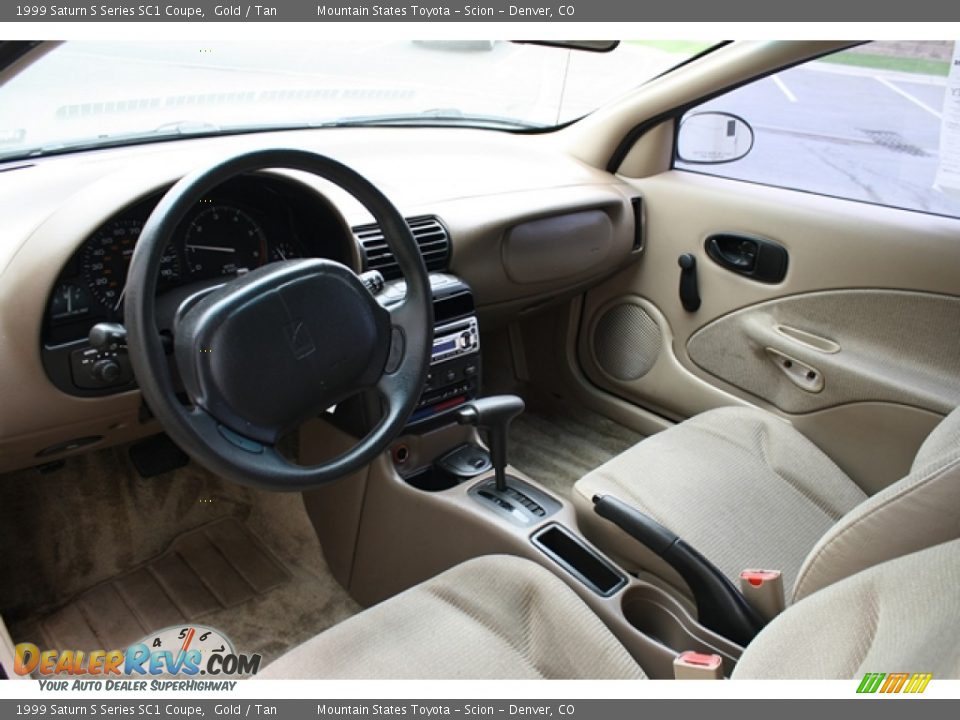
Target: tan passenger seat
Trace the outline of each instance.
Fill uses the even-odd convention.
[[[382,678],[423,679],[446,678],[481,679],[515,678],[520,679],[626,679],[643,677],[643,673],[624,648],[583,601],[554,574],[531,561],[512,556],[487,556],[467,561],[411,589],[370,608],[311,639],[268,666],[258,677],[307,678]]]
[[[960,409],[953,411],[933,430],[919,450],[908,475],[870,498],[808,439],[776,416],[758,409],[724,408],[705,412],[641,442],[582,478],[575,486],[574,500],[584,534],[628,569],[650,572],[684,591],[688,590],[677,573],[644,546],[593,512],[592,499],[595,495],[612,495],[648,515],[684,539],[736,583],[742,569],[761,568],[781,570],[788,604],[872,565],[960,537]]]
[[[260,678],[354,678],[367,679],[594,678],[631,679],[645,677],[641,667],[588,607],[562,580],[532,561],[506,556],[488,556],[471,560],[363,612],[299,646],[264,669]],[[933,674],[934,678],[960,678],[960,648],[954,633],[960,621],[960,541],[954,541],[876,566],[819,591],[784,611],[749,644],[734,672],[733,678],[796,678],[855,679],[869,671],[902,669]]]

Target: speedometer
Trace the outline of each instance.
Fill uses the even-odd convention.
[[[138,219],[116,219],[97,231],[85,244],[81,256],[81,269],[91,294],[103,305],[116,312],[120,310],[130,259],[144,223]],[[159,282],[161,286],[175,282],[180,276],[179,259],[173,246],[168,246],[165,250],[161,263]]]
[[[184,243],[186,260],[190,273],[196,277],[212,277],[235,274],[241,269],[252,270],[264,264],[267,259],[266,237],[261,227],[248,213],[232,205],[218,204],[201,211],[190,224],[187,230]]]
[[[119,309],[129,263],[137,239],[142,229],[142,223],[138,220],[117,220],[108,224],[94,235],[85,245],[81,261],[83,273],[92,294],[102,305],[114,310]]]

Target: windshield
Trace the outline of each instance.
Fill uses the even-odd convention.
[[[610,53],[598,53],[495,41],[322,41],[308,44],[204,42],[70,42],[57,47],[0,88],[0,158],[8,159],[129,140],[289,126],[364,123],[419,123],[465,125],[502,129],[549,128],[577,118],[711,46],[711,42],[627,41]]]

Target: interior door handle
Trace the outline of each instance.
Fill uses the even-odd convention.
[[[730,235],[715,235],[708,239],[708,251],[713,259],[724,267],[741,272],[749,272],[755,268],[759,247],[757,241],[751,238],[741,237]]]
[[[733,233],[722,233],[709,236],[705,242],[705,248],[709,257],[722,267],[760,282],[775,283],[782,281],[786,274],[788,259],[787,250],[781,245],[768,239]]]

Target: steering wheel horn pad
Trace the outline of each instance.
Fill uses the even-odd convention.
[[[390,342],[391,318],[352,271],[340,263],[319,258],[269,264],[213,291],[188,309],[177,324],[175,340],[176,362],[190,399],[234,432],[266,444],[275,444],[282,435],[341,400],[374,386],[385,368]]]

